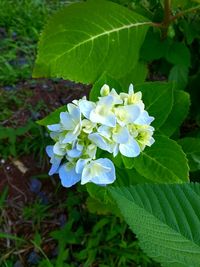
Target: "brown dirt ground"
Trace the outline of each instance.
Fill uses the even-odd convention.
[[[34,155],[24,155],[21,157],[16,159],[11,156],[5,163],[2,160],[0,151],[0,192],[1,194],[6,186],[8,189],[8,197],[3,216],[4,218],[4,224],[0,226],[0,231],[2,231],[21,236],[25,233],[25,237],[29,239],[33,237],[33,231],[31,222],[23,220],[22,215],[22,210],[24,206],[34,202],[36,198],[36,194],[31,192],[29,185],[31,177],[41,174],[47,174],[49,167],[48,160],[46,160],[42,167],[38,165],[37,159],[32,156]],[[89,95],[90,86],[85,86],[67,81],[54,81],[41,79],[39,80],[30,80],[17,84],[16,89],[17,91],[24,90],[31,91],[32,95],[26,99],[24,106],[14,112],[12,116],[0,124],[6,127],[17,127],[25,125],[26,123],[32,116],[30,109],[26,108],[28,103],[34,108],[41,99],[46,104],[44,109],[41,109],[35,120],[41,119],[52,111],[61,106],[70,102],[74,99],[78,99],[85,95]],[[42,191],[52,202],[53,198],[53,193],[56,189],[59,182],[59,177],[53,177],[55,178],[42,179]],[[40,230],[44,236],[58,226],[58,217],[62,211],[58,210],[57,207],[53,207],[51,211],[55,219],[48,220],[42,224],[42,228]],[[0,254],[6,251],[12,251],[12,242],[8,240],[0,240]],[[52,243],[51,240],[46,240],[49,242],[43,244],[44,251],[48,256],[55,247],[55,243]],[[24,262],[26,267],[26,254],[31,251],[34,247],[27,248],[19,254],[21,262]],[[61,202],[66,199],[66,190],[61,188],[60,199]]]

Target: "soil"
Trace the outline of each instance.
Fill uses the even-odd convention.
[[[14,234],[17,236],[24,236],[24,232],[27,239],[33,238],[33,230],[31,221],[27,221],[22,218],[23,208],[33,203],[38,199],[43,203],[53,202],[53,193],[56,189],[60,179],[56,176],[51,178],[46,175],[49,169],[49,165],[48,160],[44,161],[43,167],[39,165],[36,157],[32,155],[24,155],[18,159],[11,157],[5,161],[1,157],[1,152],[0,155],[0,189],[1,195],[6,186],[8,190],[8,199],[3,214],[4,224],[0,227],[0,231]],[[34,122],[35,121],[44,117],[57,108],[72,101],[73,100],[89,94],[90,86],[84,86],[80,84],[76,84],[69,81],[59,80],[54,81],[45,79],[31,80],[17,84],[14,88],[10,87],[2,88],[1,90],[11,90],[31,92],[30,96],[26,100],[23,106],[14,112],[12,116],[1,123],[5,127],[11,127],[13,128],[25,125],[31,118]],[[43,235],[50,232],[60,224],[59,219],[61,215],[65,217],[66,215],[55,207],[50,210],[54,218],[42,223],[42,229],[40,229]],[[31,190],[31,179],[42,174],[47,176],[47,179],[38,179],[41,183],[41,189],[36,193]],[[12,242],[5,240],[0,240],[0,252],[4,252],[10,248],[12,248]],[[49,241],[42,247],[47,255],[52,254],[52,252],[55,248],[55,244]],[[66,191],[64,188],[60,190],[59,197],[59,201],[61,202],[66,200]],[[21,262],[25,261],[26,256],[32,249],[32,247],[26,249],[21,254]],[[38,111],[34,111],[34,107],[42,101],[42,106]]]

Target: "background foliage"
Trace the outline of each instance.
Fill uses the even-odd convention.
[[[199,185],[188,181],[199,181],[200,162],[199,155],[199,84],[200,80],[199,57],[199,19],[199,1],[171,1],[161,1],[157,0],[145,1],[136,0],[90,1],[85,2],[81,1],[73,5],[64,7],[48,21],[40,38],[38,54],[33,74],[36,77],[57,77],[93,85],[89,99],[96,100],[100,86],[106,82],[122,91],[127,91],[127,87],[130,82],[134,82],[136,91],[142,91],[145,104],[149,113],[156,118],[153,126],[156,128],[156,144],[143,152],[138,158],[130,159],[123,157],[113,158],[107,154],[115,163],[118,177],[112,188],[99,188],[94,185],[87,185],[86,190],[79,187],[71,192],[64,190],[63,202],[59,200],[62,190],[53,184],[54,197],[50,197],[50,203],[45,202],[45,197],[41,198],[40,179],[31,180],[30,189],[36,188],[36,200],[30,205],[25,204],[21,209],[24,222],[32,221],[31,239],[17,233],[15,228],[11,232],[5,219],[10,203],[7,199],[7,189],[0,196],[1,221],[3,226],[0,236],[5,242],[0,260],[3,266],[19,266],[25,261],[27,265],[50,266],[124,266],[156,266],[157,264],[140,251],[138,242],[124,223],[123,216],[132,229],[136,233],[142,248],[147,255],[166,266],[198,266],[200,261],[199,238],[197,234],[199,226]],[[1,55],[0,79],[3,90],[15,89],[15,83],[30,77],[36,50],[36,44],[44,24],[50,14],[63,5],[62,1],[27,1],[23,0],[13,7],[13,1],[0,1],[0,24],[3,40],[0,45]],[[28,154],[41,155],[41,164],[45,164],[43,152],[48,141],[40,127],[32,122],[42,117],[35,116],[37,111],[48,110],[48,105],[42,103],[38,106],[25,105],[32,115],[31,120],[21,127],[13,124],[6,125],[7,120],[11,121],[16,109],[23,104],[29,91],[25,89],[25,93],[2,92],[0,99],[3,112],[0,139],[1,155],[2,159],[15,159]],[[62,226],[49,229],[44,235],[43,226],[46,220],[50,222],[55,211],[59,206],[60,214],[67,212],[67,219],[56,224]],[[48,254],[45,249],[45,242],[50,238],[57,244],[55,253]],[[51,115],[39,121],[39,125],[46,125],[58,119],[58,110]],[[14,249],[7,245],[10,241],[14,245]],[[145,183],[154,183],[151,185],[142,185]]]

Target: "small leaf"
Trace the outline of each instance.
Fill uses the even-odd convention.
[[[168,136],[171,136],[180,126],[183,122],[187,115],[189,111],[190,101],[190,95],[184,91],[176,90],[174,92],[174,101],[173,106],[171,112],[168,117],[164,124],[163,124],[159,130],[164,134]]]
[[[75,3],[67,6],[53,16],[43,31],[39,45],[38,55],[33,74],[34,77],[60,77],[88,84],[96,81],[104,71],[113,77],[118,78],[122,77],[132,69],[138,61],[139,57],[139,51],[150,24],[148,20],[124,7],[109,1],[85,1],[87,2]]]
[[[181,90],[185,89],[186,86],[188,82],[188,67],[184,66],[177,65],[173,66],[169,74],[168,80],[172,82],[175,82],[176,86],[176,89],[180,89]]]
[[[125,187],[111,187],[110,190],[113,197],[116,201],[126,221],[137,236],[141,247],[147,255],[151,257],[156,261],[161,263],[165,266],[186,266],[195,267],[200,266],[200,212],[200,184],[190,184],[186,183],[181,185],[177,184],[169,185],[157,185],[149,184]],[[173,265],[167,265],[168,263]]]
[[[161,40],[160,32],[156,32],[152,29],[150,29],[147,34],[143,44],[141,48],[141,53],[140,51],[141,56],[140,57],[144,60],[149,62],[155,60],[165,57],[169,49],[171,42],[171,41],[169,38],[164,40]]]
[[[67,106],[65,105],[66,106],[62,106],[57,109],[44,118],[40,120],[37,121],[38,124],[44,126],[50,125],[53,124],[59,123],[60,119],[60,113],[66,111],[67,111]]]
[[[174,42],[170,47],[170,48],[166,56],[166,59],[171,63],[175,65],[181,66],[190,67],[191,61],[190,55],[190,51],[187,46],[183,43]]]
[[[135,168],[137,172],[145,178],[155,183],[174,183],[178,182],[180,183],[183,181],[188,181],[189,170],[188,167],[186,156],[179,145],[174,141],[163,136],[155,136],[155,142],[150,148],[146,148],[139,156],[133,159],[123,157],[124,163],[127,168],[131,165]]]
[[[142,93],[142,98],[145,105],[145,109],[149,112],[150,116],[156,117],[152,124],[157,130],[166,120],[171,111],[173,103],[173,84],[169,83],[153,82],[147,82],[149,83],[140,84],[135,86],[135,91],[141,91]]]
[[[182,147],[183,150],[186,154],[189,161],[189,165],[190,169],[191,172],[195,171],[200,170],[200,138],[199,138],[185,137],[187,138],[183,138],[179,140],[178,141],[178,142]]]

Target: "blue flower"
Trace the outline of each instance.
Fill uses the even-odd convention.
[[[81,180],[81,184],[84,184],[90,182],[94,183],[98,185],[103,185],[110,184],[114,182],[116,178],[115,169],[114,165],[111,160],[110,160],[106,158],[99,158],[101,159],[91,161],[85,165],[82,171]]]
[[[58,172],[59,167],[62,159],[62,157],[55,155],[53,151],[53,146],[48,146],[46,147],[46,151],[47,155],[52,159],[50,159],[50,163],[52,164],[51,168],[49,172],[49,175],[52,175]]]
[[[81,174],[76,173],[75,169],[75,165],[73,163],[69,162],[62,164],[60,168],[59,169],[59,176],[61,180],[61,184],[65,187],[70,187],[74,185],[81,180]]]

